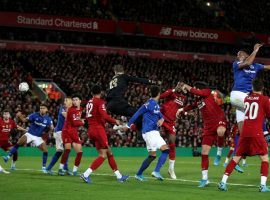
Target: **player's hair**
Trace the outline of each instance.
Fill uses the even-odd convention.
[[[118,65],[114,65],[113,69],[115,73],[119,73],[124,72],[124,67],[120,64],[116,64]]]
[[[97,95],[101,93],[101,87],[98,85],[93,85],[91,89],[92,96],[93,95]]]
[[[152,98],[153,98],[157,97],[160,92],[160,90],[159,86],[153,85],[152,87],[151,85],[150,92]]]
[[[245,54],[249,54],[249,53],[248,49],[243,49],[245,48],[241,49],[237,52],[237,53],[241,51],[247,53]]]
[[[73,94],[72,96],[72,100],[73,98],[77,98],[81,100],[82,100],[82,96],[79,94]]]
[[[197,81],[194,83],[194,87],[199,88],[197,89],[202,89],[209,88],[209,87],[207,83],[202,81]]]
[[[41,103],[39,107],[43,106],[44,107],[48,108],[48,105],[45,103]]]
[[[7,109],[5,109],[4,108],[3,113],[8,113],[6,112],[10,113],[11,112]]]
[[[252,82],[253,90],[254,91],[258,92],[262,91],[264,86],[263,85],[263,81],[261,79],[255,78],[255,80],[254,78]]]

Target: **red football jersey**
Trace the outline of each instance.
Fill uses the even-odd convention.
[[[17,126],[15,122],[11,119],[8,120],[8,122],[5,122],[1,117],[0,120],[0,139],[1,141],[5,141],[9,140],[9,136],[12,129],[17,128]]]
[[[233,139],[234,139],[236,135],[239,135],[238,126],[237,124],[234,124],[231,129],[230,132],[230,133],[229,137]]]
[[[93,97],[93,98],[89,100],[86,106],[86,117],[88,121],[89,127],[92,126],[101,126],[105,127],[105,125],[106,121],[112,124],[116,124],[116,120],[111,117],[106,111],[105,105],[105,101],[99,98]]]
[[[192,105],[190,105],[184,108],[184,111],[192,110],[192,109],[196,108],[196,107],[200,109],[202,116],[204,128],[206,130],[212,130],[214,126],[215,127],[222,122],[227,121],[225,115],[224,111],[221,108],[215,101],[210,89],[203,89],[201,90],[193,88],[189,91],[195,95],[199,96],[202,98],[198,101],[197,101]]]
[[[174,122],[176,119],[176,113],[179,108],[183,107],[186,97],[180,94],[176,93],[171,89],[169,89],[160,95],[160,99],[165,99],[165,102],[162,104],[161,109],[161,113],[163,114],[164,120],[170,122]]]
[[[77,108],[73,106],[69,108],[67,112],[67,116],[64,125],[63,130],[67,131],[68,132],[72,132],[76,131],[77,133],[79,125],[80,126],[83,126],[84,124],[81,119],[82,112],[82,108]]]
[[[252,93],[246,97],[244,101],[245,105],[245,118],[243,126],[243,130],[240,136],[243,137],[264,137],[263,132],[263,123],[265,119],[270,117],[270,106],[269,97],[256,93]]]

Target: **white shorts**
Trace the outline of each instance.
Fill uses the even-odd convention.
[[[245,117],[244,111],[245,107],[244,102],[245,97],[249,94],[247,93],[246,93],[239,91],[232,91],[230,94],[230,101],[232,105],[236,107],[236,117],[237,123],[241,121],[244,121],[244,117]]]
[[[37,147],[41,145],[43,142],[44,144],[44,141],[41,137],[35,136],[27,132],[28,133],[23,134],[27,137],[27,144],[30,143],[31,143],[35,146]]]
[[[54,132],[53,137],[54,135],[56,146],[56,150],[62,150],[63,151],[64,150],[62,136],[62,131],[56,131],[58,132]]]
[[[162,137],[161,136],[159,132],[160,131],[152,131],[142,134],[142,136],[144,140],[146,143],[147,149],[149,152],[152,151],[157,151],[157,149],[159,149],[164,145],[166,145],[166,143]]]

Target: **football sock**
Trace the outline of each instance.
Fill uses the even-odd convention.
[[[217,155],[220,156],[222,155],[222,149],[224,148],[220,147],[217,147]]]
[[[116,162],[113,155],[109,155],[108,158],[108,162],[110,166],[113,171],[117,171],[118,169]]]
[[[232,172],[237,164],[233,159],[232,159],[227,166],[225,170],[225,175],[230,176]]]
[[[155,160],[156,156],[153,156],[149,155],[143,162],[140,168],[137,173],[137,175],[142,175],[143,171],[148,168],[152,161]]]
[[[243,158],[242,161],[242,165],[245,165],[246,163],[246,159]]]
[[[52,159],[48,167],[47,166],[47,170],[51,170],[62,154],[62,152],[56,152],[52,158]]]
[[[17,144],[15,145],[14,145],[8,154],[9,155],[6,157],[10,158],[16,151],[17,153],[17,151],[19,147],[19,145]]]
[[[202,180],[208,180],[208,170],[202,170]]]
[[[13,155],[13,159],[12,159],[14,162],[17,161],[18,157],[18,152],[16,151]]]
[[[83,173],[84,177],[89,177],[93,170],[90,168],[89,168]]]
[[[175,160],[171,160],[170,158],[169,163],[169,169],[174,170],[174,168]]]
[[[265,161],[262,161],[261,164],[261,185],[266,185],[266,183],[268,175],[269,167],[269,163]]]
[[[175,143],[171,143],[170,145],[169,143],[169,159],[171,160],[175,160],[176,152],[175,147]]]
[[[202,158],[201,162],[201,166],[202,170],[208,170],[209,164],[209,159],[208,155],[201,155],[201,160]]]
[[[65,163],[63,168],[64,170],[68,170],[68,162],[69,158],[68,156],[66,163]]]
[[[64,167],[65,162],[66,163],[71,150],[69,149],[65,149],[61,159],[61,163]]]
[[[46,167],[47,160],[48,156],[48,152],[43,152],[42,161],[42,166],[45,167]]]
[[[116,174],[117,179],[121,179],[122,178],[122,174],[118,171],[120,170],[115,170],[117,171],[114,171],[115,176]]]
[[[100,156],[96,158],[93,162],[90,167],[92,170],[92,171],[96,170],[99,166],[101,166],[105,159],[106,158],[104,158]]]
[[[80,164],[83,152],[78,152],[75,159],[75,165],[77,168]]]
[[[230,149],[227,155],[227,158],[230,158],[234,150]]]
[[[169,153],[169,149],[165,149],[167,150],[162,151],[162,153],[159,158],[158,161],[158,162],[154,170],[156,172],[160,172],[161,167],[163,166],[166,161],[167,158]]]

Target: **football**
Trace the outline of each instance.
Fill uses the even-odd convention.
[[[23,82],[19,84],[19,91],[24,92],[28,91],[29,90],[29,86],[28,83],[24,82]]]

